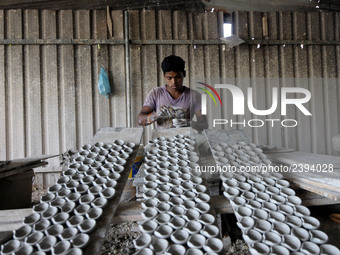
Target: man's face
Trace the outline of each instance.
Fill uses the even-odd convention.
[[[169,71],[171,72],[167,72],[164,74],[164,78],[169,88],[173,90],[177,91],[181,90],[182,86],[183,86],[184,74],[183,72],[177,72]]]

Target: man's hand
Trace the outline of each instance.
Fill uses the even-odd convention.
[[[175,119],[173,118],[181,119],[186,117],[186,112],[181,109],[174,109],[173,107],[169,106],[162,105],[159,109],[157,113],[157,117],[160,118],[168,118]]]
[[[150,125],[151,124],[156,121],[158,117],[156,112],[154,112],[152,108],[147,106],[143,106],[141,111],[138,115],[138,124],[144,126]]]
[[[157,118],[172,118],[172,114],[173,110],[171,106],[167,106],[163,105],[158,109],[157,114]]]

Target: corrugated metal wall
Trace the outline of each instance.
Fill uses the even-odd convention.
[[[235,83],[245,91],[247,87],[254,87],[255,101],[258,109],[268,109],[271,104],[271,87],[301,87],[309,89],[312,94],[312,99],[306,106],[312,112],[313,117],[306,117],[294,108],[288,109],[287,116],[280,116],[279,110],[269,117],[276,119],[297,119],[299,124],[297,128],[271,128],[269,124],[263,128],[246,128],[246,132],[256,143],[290,147],[303,151],[339,155],[332,150],[331,138],[339,133],[339,102],[340,98],[339,89],[340,64],[339,44],[327,44],[331,41],[339,41],[339,13],[235,13],[234,18],[235,25],[239,28],[235,31],[240,38],[278,40],[282,42],[274,45],[242,45],[231,51],[223,52],[221,58],[227,64],[222,70],[221,77],[236,77]],[[268,36],[263,36],[263,30],[262,21],[264,17],[268,21]],[[324,43],[309,45],[304,45],[302,40]],[[259,118],[254,116],[249,111],[245,114],[245,119]],[[231,111],[226,115],[231,117]]]
[[[234,33],[245,40],[274,40],[273,44],[259,45],[250,43],[230,49],[223,45],[191,44],[143,44],[143,40],[216,40],[222,36],[223,12],[209,12],[198,14],[176,11],[129,11],[129,40],[142,40],[130,45],[130,65],[126,66],[124,19],[124,11],[112,11],[113,27],[113,37],[108,36],[106,10],[59,11],[47,10],[42,11],[32,10],[0,10],[0,62],[0,160],[47,154],[60,153],[72,148],[77,148],[91,139],[98,128],[109,126],[128,126],[131,116],[131,125],[137,126],[136,117],[148,92],[153,88],[163,84],[160,64],[165,55],[174,54],[182,56],[187,62],[187,77],[184,84],[196,89],[196,81],[204,81],[208,83],[226,82],[238,85],[245,91],[248,86],[255,87],[256,107],[264,109],[271,105],[271,87],[295,86],[308,88],[312,93],[312,99],[308,105],[313,117],[306,117],[291,108],[285,118],[297,118],[300,125],[296,128],[271,128],[267,125],[261,128],[246,128],[247,134],[254,142],[295,148],[302,151],[332,154],[331,137],[339,133],[340,119],[340,45],[327,43],[331,41],[339,42],[340,28],[340,13],[277,13],[233,12]],[[108,71],[114,94],[108,99],[98,94],[97,86],[99,71],[102,66]],[[231,117],[231,96],[225,91],[220,91],[227,107],[220,109],[214,108],[209,100],[210,120],[214,117],[241,119]],[[296,44],[298,40],[321,41],[321,44],[304,45]],[[270,117],[282,119],[278,110]],[[268,36],[264,30],[264,19],[268,24]],[[255,118],[250,113],[246,112],[245,119]],[[130,71],[130,76],[126,77],[126,70]],[[125,85],[128,77],[131,85]],[[35,39],[44,39],[36,43]]]

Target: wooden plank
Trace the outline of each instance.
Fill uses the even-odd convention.
[[[142,60],[141,51],[142,45],[130,45],[130,56],[131,70],[135,70],[131,74],[130,80],[133,85],[134,83],[134,88],[131,92],[132,95],[131,110],[132,115],[131,116],[132,123],[134,126],[138,126],[137,120],[137,116],[141,109],[145,99],[146,93],[142,81]],[[128,12],[129,18],[129,22],[130,40],[137,40],[141,38],[141,26],[139,12],[140,11],[134,10]],[[145,145],[150,138],[150,134],[151,126],[149,126],[144,128],[145,132],[144,133],[143,142]]]
[[[145,99],[144,95],[145,93],[143,89],[143,85],[141,77],[141,47],[140,45],[131,45],[130,50],[131,70],[136,70],[131,73],[130,82],[134,84],[135,88],[132,92],[132,113],[131,117],[133,125],[136,126],[138,125],[136,118],[140,111]],[[141,26],[139,16],[139,12],[135,10],[131,10],[133,11],[129,11],[129,21],[130,39],[137,40],[141,38],[140,35]]]
[[[215,84],[220,83],[220,75],[221,77],[220,70],[221,72],[220,64],[219,45],[208,45],[203,47],[204,51],[204,57],[201,64],[205,66],[205,82],[213,86]],[[219,33],[218,20],[217,16],[217,12],[208,12],[205,16],[205,22],[203,26],[203,38],[207,40],[214,39],[222,37]],[[209,118],[211,118],[209,123],[213,123],[212,119],[218,119],[222,118],[222,107],[218,101],[217,105],[211,104],[210,107],[212,108],[208,108],[208,112],[210,110]],[[192,88],[196,88],[198,84],[194,84],[196,85]],[[208,98],[208,101],[212,102]]]
[[[260,49],[256,49],[255,45],[250,45],[252,46],[248,46],[249,50],[249,76],[250,80],[248,86],[253,88],[253,98],[252,96],[253,105],[257,109],[264,109],[257,106],[265,101],[261,98],[263,100],[259,100],[259,96],[261,89],[259,82],[255,77],[261,77],[261,73],[257,74],[257,67],[261,65],[260,61],[260,57],[261,53],[257,53],[257,51],[261,51],[261,47]],[[255,20],[257,15],[253,12],[248,13],[248,29],[249,37],[253,38],[257,38],[259,36],[256,32],[256,28],[254,27],[254,23],[256,24]],[[254,143],[258,144],[260,139],[259,132],[259,128],[252,128],[248,131],[251,132],[251,139]],[[250,119],[255,118],[254,114],[250,112]],[[264,120],[263,116],[256,116],[256,118]]]
[[[6,127],[7,123],[6,118],[7,114],[6,113],[6,93],[5,72],[5,62],[6,64],[5,55],[5,47],[4,45],[0,45],[0,123],[2,123],[0,126],[0,144],[3,146],[0,146],[0,160],[6,160],[6,153],[7,149],[6,138]],[[4,39],[4,10],[0,10],[0,39]]]
[[[269,159],[273,161],[276,164],[280,164],[290,166],[294,169],[286,173],[283,172],[286,178],[299,187],[334,200],[340,199],[340,158],[332,156],[309,153],[301,152],[294,152],[279,153],[271,154],[267,154]],[[326,165],[327,167],[326,171],[321,171]],[[303,169],[296,168],[300,165]]]
[[[127,65],[131,64],[126,62],[125,49],[125,45],[113,45],[109,47],[109,52],[111,61],[109,69],[110,82],[111,88],[113,93],[111,98],[110,113],[110,126],[117,127],[128,127],[127,116],[131,110],[131,117],[133,121],[135,114],[130,107],[127,106],[127,97],[130,95],[127,95],[127,86],[130,86],[130,92],[136,89],[135,87],[136,85],[130,81],[130,84],[126,84],[126,75],[125,71],[127,67]],[[111,15],[113,22],[113,33],[114,39],[123,40],[125,35],[124,34],[124,11],[112,11]],[[136,124],[131,126],[137,126]]]
[[[328,46],[321,46],[322,50],[323,74],[324,87],[325,105],[325,113],[326,123],[325,121],[326,128],[328,127],[326,134],[326,153],[329,154],[339,155],[332,149],[332,137],[339,134],[339,116],[338,108],[339,102],[338,93],[339,89],[337,85],[337,81],[339,80],[339,73],[337,73],[337,66],[339,62],[336,55],[336,47],[332,45]],[[322,26],[321,35],[321,39],[330,40],[334,40],[337,33],[336,28],[334,13],[322,13],[321,26]]]
[[[141,203],[140,201],[129,201],[119,204],[113,222],[113,224],[115,224],[128,221],[142,221],[143,219],[142,215],[140,214],[142,213],[144,209],[142,208]]]
[[[152,131],[152,139],[156,139],[156,138],[161,136],[168,137],[173,137],[179,134],[185,135],[186,136],[190,136],[191,130],[191,128],[189,127],[181,127],[183,128],[169,129],[156,129]]]
[[[285,45],[280,45],[278,51],[278,57],[279,55],[278,63],[278,69],[280,80],[280,87],[283,86],[284,81],[285,83],[285,78],[286,76],[284,72],[285,57],[284,56]],[[284,40],[283,30],[284,26],[283,18],[283,14],[280,12],[278,15],[277,19],[278,21],[277,28],[276,28],[278,31],[278,39]],[[284,147],[288,147],[287,134],[287,129],[283,129],[281,132],[280,136],[281,138],[281,146]],[[280,119],[282,119],[282,116],[280,116]]]
[[[7,135],[6,133],[7,141],[7,158],[9,159],[25,157],[25,133],[24,129],[25,125],[24,110],[24,92],[23,69],[23,60],[22,55],[23,53],[22,46],[12,45],[14,46],[7,46],[6,52],[7,68],[6,72],[7,84],[7,89],[6,93],[7,101],[8,116]],[[17,39],[22,38],[22,11],[18,10],[9,10],[7,13],[7,23],[6,32],[7,30],[6,38],[13,39]]]
[[[99,129],[93,138],[90,143],[93,144],[98,141],[100,141],[106,143],[112,143],[117,139],[121,139],[130,141],[134,143],[138,146],[140,142],[140,137],[141,137],[143,133],[143,129],[142,127],[136,128],[119,128],[105,127],[107,128],[103,128]]]
[[[141,58],[142,66],[141,66],[143,90],[143,97],[146,98],[146,96],[152,89],[165,84],[163,77],[163,74],[160,68],[160,64],[163,59],[159,59],[157,62],[157,54],[154,53],[157,51],[157,46],[153,45],[146,45],[142,47]],[[141,39],[156,39],[156,15],[154,11],[149,11],[145,12],[140,12],[142,22],[141,23]],[[159,81],[157,78],[157,74],[161,74],[162,77]],[[171,25],[170,21],[168,21],[168,24],[162,24],[166,26]],[[167,12],[170,17],[171,13]],[[163,26],[161,30],[165,29]],[[163,39],[168,39],[167,37]],[[163,47],[162,45],[158,47]]]
[[[94,133],[93,126],[92,101],[91,99],[93,94],[92,87],[92,73],[88,71],[91,70],[91,46],[80,46],[76,46],[76,88],[77,122],[78,137],[77,142],[77,146],[78,148],[87,143],[92,139]],[[90,32],[90,11],[83,10],[75,12],[76,24],[76,39],[85,39],[91,37]]]
[[[295,192],[296,190],[296,195],[299,196],[302,200],[302,204],[306,206],[315,206],[326,205],[337,204],[340,202],[335,200],[327,198],[321,195],[310,192],[304,189],[298,189],[294,188]],[[292,189],[293,187],[294,183],[293,185],[292,183]]]
[[[267,151],[267,156],[273,161],[282,163],[287,164],[307,164],[311,165],[322,164],[332,164],[334,168],[340,168],[340,158],[335,156],[324,155],[312,153],[303,152],[299,151],[280,153],[275,153],[271,154],[270,151]]]
[[[46,174],[53,173],[61,173],[62,171],[62,166],[57,166],[59,167],[54,166],[56,167],[40,168],[34,169],[34,172],[37,173],[42,173]]]
[[[323,112],[320,114],[323,114],[322,119],[317,121],[322,124],[324,131],[321,143],[322,141],[324,145],[324,151],[320,153],[330,154],[331,150],[331,135],[330,131],[331,119],[330,110],[328,105],[330,98],[329,99],[331,89],[330,88],[328,80],[328,67],[329,69],[328,62],[328,52],[329,48],[322,45],[320,48],[320,55],[318,60],[320,64],[321,68],[321,75],[322,79],[320,79],[321,82],[318,87],[319,87],[317,96],[318,96],[317,100],[322,99],[318,101],[318,105],[322,105]],[[325,14],[320,12],[320,39],[326,39],[326,33],[328,25],[325,20]]]
[[[268,90],[265,83],[266,78],[265,75],[265,71],[264,67],[265,63],[265,48],[260,45],[249,46],[251,53],[250,70],[251,85],[253,88],[253,104],[256,109],[269,109],[271,105],[272,97],[271,90]],[[255,12],[250,12],[249,16],[249,23],[250,37],[258,39],[263,39],[262,18],[263,13]],[[257,144],[268,144],[268,130],[272,128],[266,124],[262,127],[258,128],[252,128],[253,137],[252,141]],[[266,116],[259,116],[252,113],[252,119],[261,119],[263,122],[266,118]]]
[[[8,163],[29,163],[33,161],[41,160],[50,158],[59,156],[59,154],[50,154],[48,155],[44,155],[28,157],[22,158],[11,160],[8,161]]]
[[[24,46],[25,72],[25,107],[26,111],[25,114],[26,154],[27,156],[36,155],[42,155],[42,122],[41,89],[40,66],[40,46],[28,45]],[[24,10],[24,21],[26,25],[24,28],[24,39],[39,39],[39,14],[37,10]]]
[[[190,45],[189,48],[189,66],[187,66],[188,75],[189,81],[191,85],[191,88],[195,88],[199,85],[195,82],[208,82],[206,79],[204,61],[204,47],[199,45]],[[194,14],[190,17],[188,29],[188,35],[190,40],[203,40],[203,26],[204,20],[203,22],[204,12],[199,14]],[[211,117],[211,113],[209,110],[211,106],[210,100],[208,100],[207,105],[208,112],[207,117]],[[208,123],[212,123],[211,119],[208,119]]]
[[[108,49],[107,45],[92,45],[93,60],[92,58],[93,64],[92,68],[93,72],[93,77],[92,84],[93,88],[94,106],[95,112],[94,110],[95,122],[94,131],[98,130],[101,127],[106,127],[110,126],[110,101],[103,96],[99,94],[98,85],[99,76],[101,67],[105,67],[103,68],[108,72],[109,61],[108,58]],[[92,31],[93,31],[92,37],[95,39],[107,39],[106,10],[95,10],[92,15],[93,19],[93,27]]]
[[[218,47],[219,51],[219,60],[220,78],[219,83],[223,85],[226,81],[226,75],[227,71],[225,54],[226,49],[226,45],[222,45]],[[225,36],[224,35],[223,28],[225,21],[223,12],[219,11],[217,14],[217,21],[218,35],[220,38]],[[225,114],[227,110],[226,103],[227,102],[223,97],[221,88],[218,92],[221,97],[221,101],[224,102],[224,107],[221,107],[220,114],[220,118],[222,119],[226,119]]]
[[[62,0],[54,0],[50,1],[46,0],[41,1],[35,0],[16,0],[12,1],[8,0],[0,1],[0,7],[7,9],[15,9],[19,8],[24,9],[53,9],[57,10],[64,9],[86,9],[90,10],[97,9],[105,9],[107,5],[112,9],[118,10],[129,9],[127,10],[136,9],[170,9],[194,11],[203,11],[204,9],[203,4],[195,0],[185,1],[171,0],[155,2],[150,0],[146,1],[124,0],[110,2],[105,0],[95,0],[97,1],[89,0],[78,1]]]
[[[91,233],[90,238],[90,242],[88,246],[84,250],[84,254],[87,255],[100,254],[102,246],[104,242],[106,233],[114,219],[114,216],[118,207],[119,203],[121,197],[131,169],[133,164],[134,159],[137,153],[137,148],[135,148],[133,152],[130,156],[130,158],[125,167],[125,168],[121,174],[120,180],[115,188],[116,192],[114,196],[113,200],[109,201],[108,205],[105,207],[104,212],[100,219],[97,222],[95,230]],[[112,133],[111,137],[119,136],[121,133],[110,132]],[[120,135],[120,139],[124,139],[126,141],[133,141],[128,138],[124,138]],[[137,144],[141,142],[142,133],[139,133],[139,140]],[[93,140],[93,142],[98,141],[102,141],[102,139],[97,140]],[[137,135],[135,139],[138,139]]]
[[[264,50],[265,52],[265,72],[266,82],[265,80],[266,86],[266,92],[267,96],[266,101],[272,103],[272,87],[279,87],[279,79],[275,78],[279,76],[279,52],[277,46],[266,46]],[[278,23],[278,18],[277,13],[267,13],[268,25],[268,37],[263,37],[266,39],[271,39],[275,40],[278,39],[278,29],[277,31]],[[282,142],[281,129],[272,128],[268,122],[268,129],[267,127],[268,135],[268,145],[278,146],[282,146]],[[273,119],[280,119],[281,116],[279,111],[275,111],[274,113],[268,116],[268,118]]]
[[[61,142],[60,150],[64,151],[67,149],[76,148],[77,145],[76,140],[77,135],[76,116],[75,84],[74,73],[74,49],[72,45],[62,45],[59,49],[59,59],[60,63],[59,66],[60,102],[60,109],[61,113],[60,124],[60,133],[62,141]],[[63,10],[59,12],[59,37],[62,39],[69,39],[73,38],[73,15],[72,11],[68,10]]]
[[[16,229],[22,226],[23,225],[23,221],[25,217],[32,213],[32,208],[28,208],[26,209],[4,210],[0,210],[0,232],[7,231],[11,231]]]
[[[15,1],[9,0],[3,0],[1,3],[4,5],[8,5],[13,4],[15,5],[19,4],[34,3],[40,2],[38,3],[44,2],[48,2],[48,0],[44,0],[40,1],[41,0],[37,1],[39,0],[13,0]]]
[[[315,78],[313,72],[314,72],[313,67],[314,66],[313,59],[313,52],[316,47],[309,45],[307,48],[308,68],[308,72],[310,77],[308,86],[312,96],[311,99],[310,107],[310,111],[314,117],[315,118],[311,118],[311,122],[310,126],[311,132],[311,152],[316,153],[317,153],[317,134],[316,130],[318,123],[319,125],[319,120],[315,117],[316,109],[317,108],[315,102]],[[315,14],[309,13],[307,13],[307,22],[306,26],[307,40],[311,40],[313,33],[314,35],[314,31],[312,31],[312,18],[313,18]]]
[[[309,61],[308,65],[309,67],[310,85],[310,89],[312,97],[310,101],[311,103],[311,112],[313,116],[312,119],[313,122],[311,126],[313,135],[314,136],[313,143],[313,152],[322,154],[326,153],[326,141],[325,137],[326,131],[326,126],[325,111],[323,106],[327,103],[324,100],[324,90],[325,90],[322,77],[323,77],[322,71],[324,67],[322,60],[322,51],[320,46],[316,45],[314,46],[308,46],[309,57]],[[316,40],[320,40],[321,30],[321,24],[320,19],[321,13],[308,13],[308,29],[307,31],[308,39]]]
[[[43,153],[50,154],[56,154],[62,151],[60,147],[60,142],[61,140],[59,127],[61,112],[59,111],[60,107],[59,100],[60,96],[60,92],[58,88],[58,72],[55,71],[58,70],[57,54],[58,50],[57,46],[51,45],[43,45],[41,48],[42,88],[42,105],[43,109],[42,111],[43,127],[42,126],[43,133]],[[57,21],[56,12],[51,10],[43,10],[41,13],[41,37],[44,39],[56,39],[57,33]],[[59,165],[59,159],[57,158],[49,160],[49,167],[54,167]]]
[[[220,64],[220,84],[235,84],[235,67],[234,58],[233,53],[234,55],[234,49],[231,49],[225,45],[221,45],[219,48]],[[236,117],[232,112],[232,108],[231,106],[232,102],[232,98],[231,93],[226,92],[228,90],[218,89],[218,92],[221,97],[221,101],[223,102],[223,106],[221,109],[221,119],[230,119],[234,118],[234,122]],[[224,37],[223,31],[223,27],[225,22],[225,13],[219,11],[218,16],[218,25],[220,37]],[[222,127],[222,129],[226,129],[226,127]]]
[[[326,184],[322,182],[319,182],[320,178],[314,179],[314,180],[309,177],[299,177],[296,175],[289,174],[283,173],[284,177],[293,183],[298,187],[320,195],[333,200],[338,201],[340,200],[340,186],[338,185],[334,186]]]
[[[159,46],[149,45],[147,46],[143,46],[140,54],[141,60],[141,77],[142,89],[141,93],[143,100],[142,104],[138,108],[138,114],[144,102],[146,97],[149,92],[154,88],[165,85],[163,74],[160,68],[161,62],[163,59],[161,56],[164,48],[171,48],[171,46]],[[163,34],[164,25],[167,27],[171,27],[171,11],[166,11],[168,19],[168,24],[162,23],[157,23],[156,19],[156,15],[155,11],[148,10],[148,11],[139,12],[140,18],[142,21],[140,25],[140,39],[156,39],[156,28],[158,24],[159,34]],[[151,139],[151,131],[156,125],[151,125],[145,129],[144,138],[145,143]],[[168,32],[169,37],[161,39],[171,39],[171,28]],[[158,17],[163,17],[164,12],[160,10]],[[159,54],[155,54],[156,51]]]
[[[249,76],[250,78],[250,61],[254,61],[253,60],[250,55],[250,50],[249,46],[245,45],[241,45],[235,48],[236,54],[235,58],[236,70],[236,80],[235,85],[239,87],[245,95],[247,88],[251,86]],[[248,13],[244,12],[237,12],[237,24],[235,24],[235,35],[241,38],[245,38],[249,37],[249,24]],[[249,138],[250,141],[254,139],[252,131],[252,128],[248,127],[244,128],[244,124],[234,125],[231,128],[231,124],[228,128],[233,129],[243,129]],[[243,120],[248,120],[252,118],[250,111],[246,110],[244,115],[238,115],[235,121],[243,123]]]
[[[209,84],[216,83],[212,80],[214,80],[213,73],[212,61],[214,56],[209,56],[215,52],[211,51],[212,48],[209,46],[203,45],[205,46],[202,46],[203,55],[201,59],[198,59],[198,63],[203,66],[204,70],[204,76],[203,78],[205,83]],[[215,29],[209,26],[210,18],[210,13],[204,13],[202,17],[202,34],[203,40],[208,40],[211,34],[210,29],[216,31]],[[218,105],[217,107],[214,105],[212,100],[207,100],[208,104],[207,108],[208,113],[207,115],[208,123],[213,123],[213,119],[218,119],[220,114],[218,113],[220,113],[217,109]]]
[[[204,56],[203,51],[203,46],[193,45],[190,49],[191,54],[190,63],[191,61],[190,71],[189,76],[190,74],[190,80],[203,81],[204,81],[204,69],[203,60]],[[202,33],[203,29],[202,25],[203,21],[203,15],[205,14],[197,14],[192,16],[192,20],[190,22],[190,27],[189,38],[192,40],[203,40],[203,35]]]
[[[187,12],[183,11],[174,11],[173,14],[173,20],[174,18],[173,27],[173,39],[178,40],[187,40],[188,38],[188,27]],[[188,58],[189,60],[188,51],[188,46],[186,45],[180,45],[172,47],[174,48],[174,54],[183,58],[186,63],[186,72],[190,69],[188,65],[189,63]],[[193,84],[190,83],[190,80],[188,74],[184,81],[184,85],[188,87]],[[195,88],[194,86],[193,89]]]
[[[157,21],[155,25],[155,30],[156,32],[156,27],[157,25],[157,30],[158,32],[157,34],[158,38],[156,39],[165,40],[169,40],[173,39],[173,28],[172,24],[173,24],[172,12],[168,10],[162,10],[157,12]],[[159,45],[161,46],[157,46],[158,58],[158,68],[160,68],[162,62],[164,58],[170,55],[174,54],[172,45]],[[166,83],[165,82],[163,76],[163,72],[159,69],[158,76],[158,82],[157,86],[161,86]],[[145,95],[145,97],[147,92],[145,88],[144,95]],[[142,33],[141,38],[143,38],[143,34]]]
[[[18,169],[22,167],[31,166],[36,164],[40,164],[41,162],[40,158],[39,160],[33,160],[26,162],[14,162],[8,161],[8,163],[4,166],[0,168],[0,172],[4,172],[13,170]]]
[[[34,166],[26,166],[19,169],[15,169],[10,171],[0,173],[0,178],[2,178],[10,176],[17,174],[22,173],[28,170],[30,170],[35,167],[38,167],[43,166],[49,164],[46,162],[41,162],[41,163],[33,165]]]
[[[222,142],[227,143],[234,144],[238,141],[248,141],[248,139],[243,130],[235,130],[231,131],[225,130],[217,130],[208,129],[204,130],[204,133],[211,148],[212,147]]]
[[[307,49],[302,45],[293,48],[293,63],[295,75],[295,86],[299,88],[304,88],[308,89],[309,80],[303,78],[308,76]],[[311,139],[302,139],[305,137],[311,137],[311,116],[305,116],[301,111],[297,110],[295,119],[298,121],[297,136],[297,150],[303,151],[310,152],[312,151],[311,144]],[[296,40],[302,39],[306,39],[306,18],[305,13],[295,12],[293,15],[293,39]],[[311,109],[311,102],[307,102],[309,103],[304,104],[307,109]]]

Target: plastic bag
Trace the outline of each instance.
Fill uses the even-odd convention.
[[[111,94],[111,89],[107,73],[106,72],[102,66],[101,69],[101,70],[98,83],[98,88],[101,95],[105,95],[107,99],[108,98],[110,97],[107,95]]]

